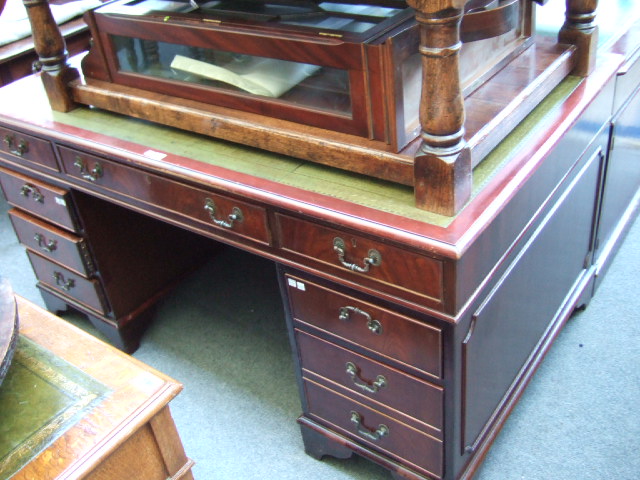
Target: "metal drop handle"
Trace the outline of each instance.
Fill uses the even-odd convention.
[[[79,169],[81,177],[86,180],[93,182],[95,182],[103,176],[103,169],[100,163],[96,162],[93,168],[89,172],[86,161],[80,156],[76,156],[75,160],[73,165]]]
[[[73,288],[75,287],[75,283],[74,279],[65,280],[64,276],[59,272],[54,272],[53,277],[56,283],[56,285],[60,286],[61,289],[65,291],[69,291]]]
[[[382,375],[378,375],[373,383],[370,384],[366,382],[359,377],[359,369],[355,364],[351,362],[346,362],[346,373],[350,376],[352,381],[354,385],[365,391],[369,393],[375,393],[386,386],[387,386],[387,382],[386,378]]]
[[[363,273],[367,273],[371,266],[380,266],[382,259],[381,255],[376,249],[370,249],[368,252],[368,256],[363,259],[364,266],[360,266],[353,263],[347,262],[345,258],[346,254],[346,245],[343,239],[339,237],[335,237],[333,241],[333,250],[338,254],[338,259],[342,265],[352,271]]]
[[[51,240],[47,241],[45,237],[39,233],[34,234],[34,239],[42,250],[50,253],[57,249],[57,240]]]
[[[365,317],[367,321],[366,323],[367,327],[372,333],[377,334],[381,334],[383,330],[382,325],[378,320],[372,318],[370,314],[356,307],[350,306],[344,306],[339,309],[339,319],[342,321],[348,321],[350,318],[350,314],[353,313],[361,315]]]
[[[29,184],[24,184],[21,188],[19,193],[23,196],[27,197],[31,196],[33,200],[39,203],[44,203],[44,198],[43,194],[39,191],[37,187]]]
[[[227,220],[221,219],[216,218],[216,207],[215,203],[212,199],[208,198],[205,201],[204,209],[208,212],[211,219],[214,224],[226,228],[232,228],[235,222],[241,223],[244,218],[242,211],[239,207],[233,207],[231,214],[228,215]]]
[[[350,421],[355,424],[357,432],[364,437],[374,441],[377,441],[384,437],[389,435],[390,431],[388,427],[384,424],[380,424],[376,429],[372,431],[363,425],[361,415],[355,411],[350,411]]]
[[[28,152],[28,143],[25,139],[20,139],[17,144],[17,147],[15,144],[15,137],[7,133],[4,137],[4,142],[7,147],[12,154],[22,157]]]

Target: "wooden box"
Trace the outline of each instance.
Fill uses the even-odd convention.
[[[331,0],[318,3],[293,0],[277,0],[267,3],[255,0],[219,0],[196,2],[164,0],[119,0],[99,8],[87,16],[95,44],[81,66],[87,83],[93,79],[264,116],[374,140],[396,153],[418,136],[420,129],[418,115],[422,82],[422,64],[419,50],[420,34],[414,11],[402,0],[373,0],[360,4]],[[532,8],[529,0],[475,0],[467,3],[461,30],[462,42],[460,76],[464,93],[469,94],[529,45],[531,37]]]

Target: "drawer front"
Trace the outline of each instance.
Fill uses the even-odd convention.
[[[355,439],[359,442],[400,461],[411,464],[438,478],[442,478],[443,462],[443,446],[441,441],[431,436],[414,429],[379,411],[367,407],[345,396],[309,380],[304,380],[304,386],[309,408],[309,416],[323,423],[327,424],[339,432]]]
[[[99,281],[95,279],[87,279],[59,265],[48,260],[33,252],[28,251],[28,255],[36,275],[39,281],[57,291],[62,295],[73,299],[91,309],[103,315],[107,314],[109,310]]]
[[[296,329],[296,338],[300,354],[303,376],[310,378],[315,375],[332,382],[375,402],[380,403],[425,424],[422,429],[442,439],[443,413],[443,388],[418,379],[302,331]]]
[[[281,244],[284,250],[304,257],[311,262],[319,262],[334,269],[336,274],[345,279],[404,297],[408,293],[418,297],[419,302],[431,306],[441,306],[443,302],[443,266],[440,260],[422,255],[342,231],[283,215],[277,215]]]
[[[77,223],[72,207],[71,197],[68,191],[33,179],[4,169],[0,169],[0,184],[9,203],[64,228],[75,231]]]
[[[53,148],[50,142],[0,126],[0,138],[2,142],[0,145],[0,151],[8,155],[13,159],[25,160],[31,163],[39,164],[55,171],[59,170],[55,157]]]
[[[20,243],[44,257],[68,268],[82,275],[88,276],[95,272],[93,262],[86,243],[83,238],[60,229],[16,209],[12,209],[8,212]]]
[[[198,223],[200,228],[204,227],[245,237],[266,244],[270,243],[266,212],[264,208],[233,198],[192,187],[101,158],[66,148],[59,147],[64,170],[68,175],[102,188],[107,191],[125,195],[148,204],[174,213]]]
[[[419,370],[433,377],[440,378],[442,373],[442,333],[439,328],[402,316],[385,309],[298,278],[288,275],[286,279],[292,314],[295,320],[315,327],[356,345]]]

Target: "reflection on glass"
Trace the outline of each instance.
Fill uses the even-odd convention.
[[[171,13],[187,13],[196,9],[188,2],[176,0],[136,0],[129,2],[118,2],[107,4],[96,11],[103,13],[129,15],[136,16],[141,15],[145,15],[151,12],[156,11]]]
[[[348,71],[315,65],[175,44],[165,42],[151,41],[122,36],[112,36],[113,44],[118,56],[119,71],[184,82],[263,97],[276,98],[280,100],[298,105],[351,116],[351,102],[348,75]]]
[[[419,109],[422,86],[422,56],[417,52],[404,58],[401,64],[402,92],[402,123],[400,128],[408,137],[420,127],[419,120]]]
[[[330,30],[342,32],[365,33],[382,21],[393,16],[407,8],[393,8],[374,5],[325,2],[283,0],[266,3],[254,0],[144,0],[135,0],[127,2],[116,2],[101,8],[99,12],[106,13],[139,16],[153,12],[176,13],[186,14],[191,13],[201,17],[268,23],[276,25],[292,25],[323,30]]]

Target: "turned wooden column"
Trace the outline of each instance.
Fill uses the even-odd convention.
[[[53,17],[47,0],[23,0],[31,25],[35,50],[38,55],[41,68],[41,77],[52,109],[65,112],[75,108],[68,86],[69,82],[79,77],[78,71],[67,64],[68,54],[64,39]]]
[[[577,46],[576,63],[573,74],[580,76],[586,76],[594,70],[597,50],[598,36],[598,28],[595,22],[598,0],[566,0],[566,5],[565,22],[559,33],[558,39],[560,43],[569,43]]]
[[[423,77],[420,116],[422,145],[416,155],[414,166],[416,207],[450,216],[456,214],[471,196],[472,172],[470,155],[464,139],[464,103],[459,72],[459,56],[461,47],[460,26],[466,0],[408,0],[408,4],[416,10],[416,17],[421,29],[420,52],[422,56]]]

